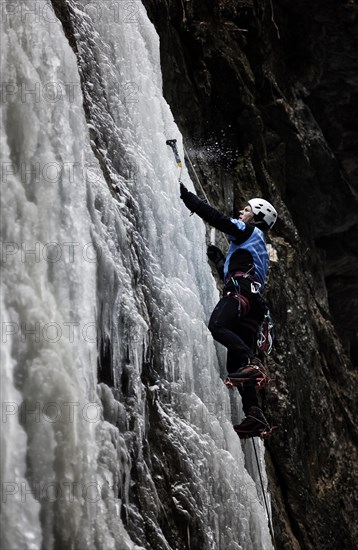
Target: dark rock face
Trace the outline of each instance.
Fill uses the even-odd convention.
[[[277,547],[314,549],[353,548],[358,535],[354,518],[354,447],[357,437],[355,422],[355,373],[351,365],[358,362],[358,228],[357,127],[358,60],[356,54],[358,37],[357,6],[352,2],[293,2],[217,1],[211,2],[168,0],[164,2],[145,0],[148,12],[160,35],[164,92],[187,143],[187,149],[212,203],[229,214],[251,195],[263,195],[277,206],[281,217],[269,239],[278,259],[273,261],[267,295],[276,323],[277,340],[270,367],[277,379],[264,397],[266,412],[281,426],[278,435],[269,442],[267,457],[273,499],[274,521]]]

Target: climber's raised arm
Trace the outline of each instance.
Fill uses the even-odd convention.
[[[243,232],[247,233],[246,237],[247,239],[254,229],[243,224],[238,227],[237,224],[233,223],[230,217],[229,217],[212,207],[193,193],[191,192],[181,183],[180,186],[180,196],[187,208],[201,217],[206,222],[217,229],[233,237],[241,237]]]

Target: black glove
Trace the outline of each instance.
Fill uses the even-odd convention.
[[[210,260],[215,264],[218,274],[221,280],[224,280],[224,273],[225,257],[224,255],[219,248],[214,245],[210,244],[207,249],[207,255],[209,259]]]
[[[193,193],[188,190],[183,183],[180,182],[180,197],[183,201],[186,206],[191,212],[195,212],[198,207],[203,201]]]
[[[224,256],[220,249],[214,245],[210,244],[207,249],[207,255],[209,259],[210,260],[215,263],[215,264],[224,259]]]
[[[181,182],[180,183],[180,198],[184,200],[184,198],[188,196],[189,192],[185,185]]]

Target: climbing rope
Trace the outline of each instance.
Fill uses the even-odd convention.
[[[184,153],[188,159],[190,165],[197,181],[201,191],[205,199],[210,206],[210,203],[206,194],[203,188],[199,178],[197,174],[193,164],[187,151],[183,143],[183,147]]]
[[[183,147],[184,153],[188,160],[192,170],[198,183],[198,184],[203,195],[208,204],[210,205],[210,203],[200,181],[190,157],[183,143]],[[216,237],[216,232],[215,228],[211,228],[210,233],[210,243],[214,245],[215,245]],[[228,239],[226,238],[226,239],[228,243]]]
[[[272,522],[266,497],[260,467],[258,457],[254,440],[252,437],[252,442],[255,454],[256,461],[260,479],[261,487],[268,519],[268,523],[269,529],[271,536],[274,549],[276,549],[274,536]]]
[[[182,163],[178,152],[177,145],[177,139],[166,140],[166,144],[172,148],[177,164],[180,169],[179,178],[179,183],[181,183],[182,167]],[[188,160],[197,182],[199,186],[200,190],[206,201],[211,207],[210,202],[205,192],[189,155],[183,143],[183,150],[185,155]],[[210,240],[211,244],[215,244],[216,239],[215,228],[211,228],[210,236]],[[228,239],[225,235],[225,239],[229,245],[230,244]]]

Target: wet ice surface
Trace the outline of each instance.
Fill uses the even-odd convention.
[[[3,20],[2,66],[6,88],[2,111],[3,193],[2,197],[3,251],[2,321],[3,325],[2,378],[3,423],[2,428],[3,546],[10,548],[98,548],[102,549],[176,548],[163,526],[163,485],[169,502],[186,527],[188,549],[200,531],[202,548],[233,550],[272,548],[250,441],[242,445],[232,429],[230,397],[219,376],[224,366],[205,325],[219,296],[206,259],[205,225],[186,210],[179,199],[177,166],[165,139],[176,138],[183,158],[181,137],[162,94],[158,37],[139,1],[128,6],[99,2],[69,2],[78,50],[78,64],[62,28],[47,4],[36,3],[40,11],[31,15],[21,2]],[[101,351],[101,377],[112,365],[114,393],[103,383],[97,385],[98,347]],[[86,62],[91,65],[92,76],[81,93],[79,70],[85,72]],[[236,422],[242,409],[235,395],[232,402]],[[174,464],[159,454],[164,449],[178,461]],[[193,186],[184,167],[182,180],[192,190]],[[82,100],[86,105],[91,134],[86,123]],[[257,446],[264,471],[262,442]],[[91,142],[98,148],[94,156]]]

